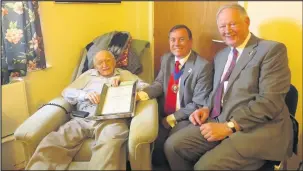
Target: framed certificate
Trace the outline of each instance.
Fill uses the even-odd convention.
[[[135,112],[136,100],[136,91],[137,81],[124,81],[126,82],[121,82],[119,86],[115,87],[113,87],[107,84],[104,85],[101,92],[100,97],[100,102],[96,110],[95,117],[94,115],[92,119],[97,120],[107,119],[124,118],[133,117]]]

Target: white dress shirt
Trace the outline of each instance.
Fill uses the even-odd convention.
[[[230,50],[231,48],[229,55],[228,54],[228,59],[225,65],[223,73],[221,77],[221,81],[222,81],[232,61],[233,55],[233,49],[231,46]],[[237,51],[238,51],[238,55],[236,63],[240,58],[242,53],[247,43],[251,36],[251,33],[249,33],[245,40],[240,46],[236,47]],[[222,100],[225,93],[226,87],[227,89],[228,81],[228,80],[224,82],[223,95],[221,100]]]
[[[191,53],[191,50],[188,55],[186,57],[179,59],[179,58],[175,56],[175,62],[178,61],[180,62],[179,69],[181,69],[188,59]],[[178,88],[179,86],[177,93],[176,107],[176,111],[180,109],[180,101],[179,96],[180,84],[182,76],[179,78]]]

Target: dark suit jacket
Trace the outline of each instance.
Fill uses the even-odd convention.
[[[293,137],[292,124],[290,118],[290,114],[285,103],[285,98],[290,86],[290,71],[288,65],[287,51],[284,44],[277,42],[260,39],[256,37],[252,34],[228,81],[226,92],[223,98],[223,106],[221,115],[218,118],[221,123],[232,118],[242,127],[243,131],[236,132],[229,137],[239,153],[245,157],[255,157],[267,160],[276,160],[280,161],[292,154],[292,143]],[[215,72],[214,79],[214,89],[209,100],[210,105],[212,105],[214,94],[219,84],[230,49],[231,48],[227,47],[218,53],[215,58],[214,63]]]
[[[181,77],[180,88],[179,92],[180,104],[180,110],[176,111],[174,115],[177,121],[188,119],[189,115],[198,108],[207,104],[208,96],[212,89],[213,71],[213,64],[202,58],[194,51],[192,50],[191,54],[185,64],[184,72]],[[168,53],[161,57],[161,67],[156,79],[151,85],[143,90],[148,94],[150,98],[159,98],[162,94],[164,99],[167,93],[167,88],[170,76],[174,69],[175,58],[172,53]],[[163,105],[165,104],[160,104],[162,107],[161,111],[163,112]]]

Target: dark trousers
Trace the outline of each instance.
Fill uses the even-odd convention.
[[[168,160],[171,170],[233,170],[255,170],[259,168],[264,164],[263,160],[251,157],[252,158],[241,156],[237,151],[228,137],[222,141],[209,142],[202,136],[199,127],[192,124],[190,124],[186,127],[171,136],[166,140],[164,147],[166,156]],[[250,144],[246,145],[249,149]]]
[[[163,117],[159,117],[159,127],[157,139],[155,140],[154,149],[152,155],[152,164],[156,166],[162,166],[166,165],[167,166],[169,165],[164,152],[164,144],[167,138],[181,129],[185,127],[190,124],[190,121],[188,120],[184,120],[177,123],[175,127],[171,129],[167,129],[163,126],[161,121]]]

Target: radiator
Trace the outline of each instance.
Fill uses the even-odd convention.
[[[2,132],[2,138],[13,134],[17,127],[29,116],[27,99],[25,85],[24,79],[20,81],[16,82],[10,84],[2,85]]]

